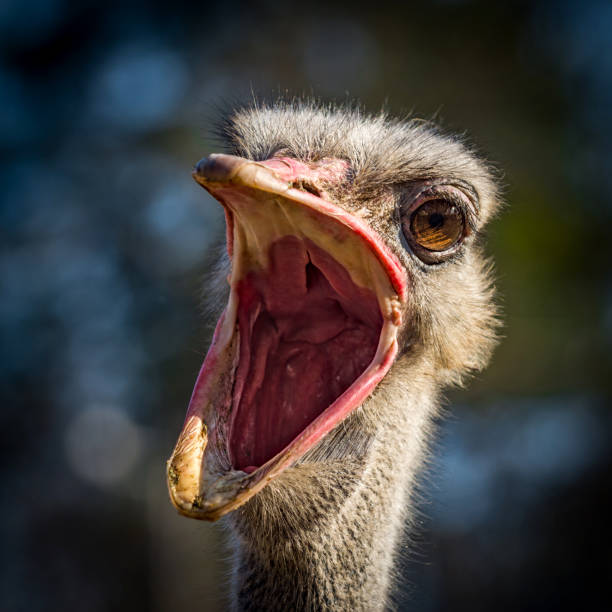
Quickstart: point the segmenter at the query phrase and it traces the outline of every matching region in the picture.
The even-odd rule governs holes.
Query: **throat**
[[[269,268],[264,271],[251,271],[238,283],[238,328],[240,336],[239,360],[235,375],[232,418],[229,440],[230,457],[234,468],[250,472],[274,457],[290,443],[352,385],[374,358],[382,326],[382,319],[374,291],[354,285],[347,270],[322,248],[293,236],[285,236],[271,245],[269,255]]]
[[[404,384],[406,369],[389,380],[386,395],[372,398],[359,417],[346,420],[343,440],[351,444],[366,431],[371,440],[366,453],[335,461],[304,462],[285,472],[230,517],[234,548],[233,601],[235,610],[305,610],[371,612],[387,611],[394,565],[405,530],[405,519],[412,517],[411,496],[416,476],[421,470],[432,428],[431,416],[437,411],[436,387],[424,362],[422,368],[412,370],[411,386]]]

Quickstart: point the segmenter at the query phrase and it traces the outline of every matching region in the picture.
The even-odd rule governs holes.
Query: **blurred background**
[[[165,490],[165,462],[175,442],[207,343],[210,324],[200,313],[201,281],[223,231],[222,212],[190,178],[192,164],[219,147],[209,132],[220,108],[255,94],[306,93],[329,99],[359,98],[371,112],[386,104],[391,113],[436,117],[448,128],[463,132],[503,170],[508,208],[490,227],[488,249],[495,259],[506,334],[490,366],[466,391],[454,392],[434,450],[433,466],[423,483],[422,517],[401,569],[399,608],[430,612],[466,610],[600,610],[609,599],[612,436],[612,281],[610,270],[612,207],[612,4],[603,0],[572,0],[504,3],[448,0],[418,4],[303,4],[294,12],[283,3],[90,2],[4,0],[0,5],[0,281],[1,487],[0,608],[4,610],[225,610],[227,563],[221,528],[180,518],[171,507]]]

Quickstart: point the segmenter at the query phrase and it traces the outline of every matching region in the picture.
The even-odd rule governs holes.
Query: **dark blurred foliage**
[[[3,610],[224,610],[227,559],[218,528],[179,518],[166,500],[164,464],[178,433],[211,325],[198,314],[201,280],[223,228],[220,210],[190,179],[191,164],[219,146],[210,139],[211,121],[229,101],[287,90],[341,100],[358,97],[368,109],[437,117],[447,128],[465,132],[503,170],[508,208],[491,226],[488,250],[495,258],[506,323],[503,340],[490,368],[465,391],[452,393],[452,417],[444,422],[424,487],[420,526],[406,554],[400,581],[400,607],[422,610],[603,610],[612,568],[609,554],[611,501],[612,282],[609,273],[612,212],[612,4],[603,0],[573,0],[499,3],[450,0],[419,4],[290,5],[281,3],[138,3],[5,0],[0,6],[1,301],[0,308],[2,523],[0,606]]]

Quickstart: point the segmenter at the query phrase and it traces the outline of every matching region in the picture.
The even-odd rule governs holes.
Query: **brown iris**
[[[439,252],[446,251],[460,241],[464,234],[465,223],[463,214],[459,207],[443,199],[434,199],[426,202],[413,212],[410,219],[410,230],[414,241],[420,246],[430,251]]]

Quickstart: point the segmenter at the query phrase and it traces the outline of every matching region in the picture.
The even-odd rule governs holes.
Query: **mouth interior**
[[[230,458],[234,469],[251,472],[282,451],[318,416],[352,385],[374,359],[384,321],[374,291],[356,285],[346,269],[326,251],[308,239],[287,234],[269,245],[267,269],[250,270],[235,286],[238,299],[237,316],[240,348],[234,383],[232,420],[229,438]]]

